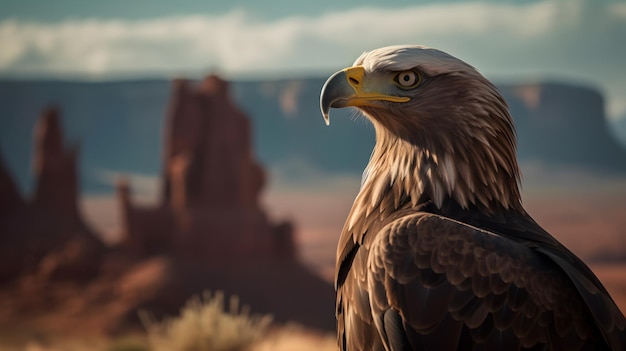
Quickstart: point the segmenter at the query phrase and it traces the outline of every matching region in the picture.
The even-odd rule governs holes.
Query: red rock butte
[[[35,155],[33,164],[36,182],[36,187],[33,201],[38,205],[69,216],[78,217],[78,182],[76,168],[76,160],[78,152],[78,146],[65,147],[61,130],[59,113],[56,108],[47,108],[35,128]]]
[[[331,285],[312,272],[299,261],[294,239],[294,226],[289,222],[276,222],[269,218],[258,202],[265,183],[265,171],[254,158],[250,120],[231,100],[226,82],[215,76],[209,76],[199,84],[183,80],[174,81],[164,129],[162,188],[160,200],[154,205],[136,205],[129,182],[120,180],[116,191],[122,219],[122,239],[113,247],[106,249],[95,233],[84,224],[77,206],[78,192],[77,147],[66,148],[63,143],[59,112],[55,109],[46,109],[36,128],[34,166],[36,185],[33,200],[24,200],[0,162],[0,189],[8,195],[0,200],[1,251],[6,251],[0,277],[0,325],[5,325],[22,316],[29,316],[37,323],[24,322],[43,330],[49,327],[80,330],[87,327],[115,331],[137,323],[137,310],[145,309],[158,316],[177,313],[187,299],[206,290],[222,290],[227,294],[235,294],[256,313],[272,313],[279,322],[294,321],[314,328],[332,330],[334,326],[334,293]],[[40,273],[59,266],[64,268],[64,285]],[[33,277],[41,277],[38,284],[24,285]],[[6,248],[17,248],[11,255]],[[47,300],[45,305],[32,303]],[[35,231],[37,236],[23,234]]]
[[[162,199],[157,207],[149,208],[133,205],[128,184],[122,181],[118,188],[119,199],[122,206],[125,226],[125,244],[137,251],[144,251],[150,254],[166,250],[187,256],[209,257],[219,260],[231,256],[236,253],[251,256],[279,256],[290,259],[296,257],[290,223],[272,223],[259,205],[259,196],[265,183],[265,172],[253,157],[250,120],[235,105],[228,94],[228,83],[215,76],[210,76],[197,86],[183,80],[175,80],[166,120]],[[210,244],[219,240],[220,246]]]

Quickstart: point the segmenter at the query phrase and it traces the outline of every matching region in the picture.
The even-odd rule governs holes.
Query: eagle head
[[[513,124],[506,103],[495,86],[470,65],[442,51],[422,46],[402,45],[385,47],[363,53],[352,66],[335,73],[324,84],[320,98],[321,112],[328,125],[330,108],[356,107],[373,123],[376,131],[376,146],[365,172],[364,183],[370,182],[371,194],[366,194],[369,210],[391,201],[394,207],[400,206],[402,197],[414,203],[428,200],[440,207],[450,200],[464,208],[472,206],[484,209],[493,209],[495,205],[508,209],[521,208],[519,185],[520,174],[516,158],[516,144]],[[384,200],[387,195],[394,200]]]

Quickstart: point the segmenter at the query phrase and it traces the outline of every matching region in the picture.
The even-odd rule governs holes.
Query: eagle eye
[[[400,87],[405,89],[409,88],[413,88],[417,86],[420,82],[421,78],[417,72],[413,71],[403,71],[395,74],[394,80]]]

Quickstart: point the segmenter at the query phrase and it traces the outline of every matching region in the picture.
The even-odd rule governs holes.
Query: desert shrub
[[[245,350],[258,341],[265,335],[272,321],[272,315],[251,315],[249,307],[245,306],[240,308],[238,296],[231,296],[228,310],[226,310],[223,292],[218,292],[212,296],[209,292],[205,292],[202,297],[195,296],[190,299],[181,310],[180,315],[173,318],[166,318],[159,322],[145,312],[139,313],[148,334],[148,339],[153,351],[236,351]]]

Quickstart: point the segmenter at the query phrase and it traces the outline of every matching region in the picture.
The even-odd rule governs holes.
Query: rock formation
[[[65,148],[58,112],[55,108],[47,108],[43,113],[35,129],[34,175],[36,187],[32,199],[24,201],[5,169],[0,169],[0,187],[4,196],[0,203],[0,279],[0,283],[11,284],[18,278],[26,276],[37,277],[41,282],[60,281],[82,282],[90,280],[96,274],[104,248],[103,244],[85,224],[78,211],[78,179],[76,167],[77,148]]]
[[[124,244],[149,254],[167,251],[178,253],[185,256],[194,255],[219,259],[238,253],[249,255],[271,255],[294,259],[293,234],[289,232],[290,224],[272,224],[259,206],[259,195],[265,183],[265,173],[253,156],[250,120],[233,104],[228,93],[228,83],[215,76],[210,76],[197,87],[183,80],[175,81],[166,121],[162,200],[156,208],[144,208],[132,204],[129,186],[123,181],[118,185],[118,196],[122,209],[125,226]]]
[[[332,310],[332,287],[298,262],[292,223],[274,223],[268,218],[259,204],[259,196],[265,183],[265,173],[253,157],[250,120],[231,102],[226,81],[211,75],[198,85],[182,80],[175,81],[166,119],[162,200],[157,206],[149,207],[135,205],[132,201],[132,189],[122,180],[118,186],[118,200],[122,209],[125,235],[120,247],[127,257],[146,258],[162,255],[168,256],[166,278],[152,297],[138,306],[157,313],[174,313],[189,296],[205,289],[221,290],[238,295],[257,311],[274,314],[279,321],[294,320],[314,327],[331,329],[333,325]],[[315,299],[304,304],[293,296],[310,296]]]
[[[75,146],[67,148],[64,144],[57,108],[47,108],[35,128],[35,154],[33,166],[36,183],[34,201],[36,205],[59,213],[67,216],[78,217],[78,186],[76,164],[76,157],[79,149]]]
[[[606,118],[604,98],[600,92],[593,88],[557,83],[546,82],[539,84],[523,84],[512,86],[500,86],[501,91],[509,104],[514,118],[519,142],[519,158],[523,161],[538,161],[546,164],[591,169],[602,172],[626,173],[626,152],[612,134]]]
[[[232,102],[228,93],[227,83],[215,76],[210,76],[195,90],[182,80],[175,82],[173,98],[170,104],[166,133],[166,148],[164,158],[166,164],[165,175],[165,199],[173,209],[196,207],[253,209],[258,208],[258,196],[264,184],[264,172],[252,157],[250,121]]]
[[[191,296],[207,290],[218,290],[237,295],[257,313],[272,313],[277,321],[293,321],[316,328],[333,330],[333,287],[298,261],[292,223],[272,221],[258,202],[265,183],[265,172],[253,156],[250,120],[231,101],[226,81],[211,75],[199,85],[180,80],[174,82],[164,130],[163,185],[160,202],[151,206],[135,204],[131,188],[125,180],[120,180],[117,189],[118,204],[122,218],[123,236],[117,246],[107,249],[83,221],[78,204],[77,147],[67,147],[63,139],[59,111],[53,108],[46,109],[36,125],[33,169],[35,185],[32,200],[23,200],[8,173],[0,163],[0,258],[0,327],[11,325],[13,321],[27,319],[39,329],[93,329],[114,331],[138,325],[137,310],[144,309],[158,316],[176,313]]]

